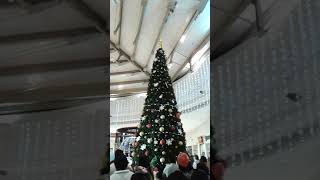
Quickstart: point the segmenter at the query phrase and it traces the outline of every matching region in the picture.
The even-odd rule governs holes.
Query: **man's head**
[[[127,169],[128,165],[128,161],[125,155],[121,155],[123,156],[118,156],[114,161],[115,166],[117,171],[122,170],[123,170]]]

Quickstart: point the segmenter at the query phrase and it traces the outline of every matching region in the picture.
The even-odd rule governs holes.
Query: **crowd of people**
[[[181,152],[178,156],[170,155],[166,164],[163,164],[159,166],[153,166],[149,159],[147,151],[139,156],[139,163],[133,166],[129,165],[126,155],[119,149],[115,151],[115,156],[114,160],[110,162],[110,171],[109,169],[110,180],[207,180],[211,179],[218,180],[222,180],[222,174],[216,172],[217,166],[213,164],[211,169],[208,161],[205,156],[201,156],[200,159],[197,155],[191,156],[184,152]]]

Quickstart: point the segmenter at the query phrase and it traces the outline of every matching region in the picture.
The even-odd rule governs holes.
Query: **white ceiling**
[[[169,72],[174,81],[186,73],[189,69],[185,67],[197,50],[201,48],[205,42],[209,42],[210,22],[210,1],[204,0],[133,0],[112,0],[110,3],[110,37],[111,43],[110,48],[118,50],[111,52],[111,79],[111,93],[117,95],[127,95],[133,93],[138,93],[146,91],[147,83],[151,70],[155,52],[160,46],[159,40],[162,39],[164,49],[168,58],[168,64],[171,62]],[[129,62],[123,61],[123,63],[112,63],[118,60],[129,60]],[[184,42],[179,42],[184,34],[185,38]],[[126,54],[119,58],[120,51]],[[114,75],[122,72],[128,72],[121,75]],[[144,8],[143,2],[146,3]],[[141,27],[139,26],[141,20]],[[119,22],[121,22],[118,29]]]

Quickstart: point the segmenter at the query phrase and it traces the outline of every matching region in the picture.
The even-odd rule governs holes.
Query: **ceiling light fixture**
[[[123,85],[118,85],[118,89],[122,89],[123,87]]]
[[[168,66],[169,69],[172,68],[173,64],[171,63],[169,63]]]
[[[118,98],[110,98],[110,101],[114,101]]]
[[[182,43],[185,41],[186,37],[185,33],[181,38],[180,41]]]
[[[136,95],[139,97],[146,97],[147,95],[147,93],[141,93]]]

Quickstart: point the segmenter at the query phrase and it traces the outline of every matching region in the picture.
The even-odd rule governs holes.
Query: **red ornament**
[[[180,119],[181,113],[182,112],[177,112],[176,115],[177,118]]]
[[[173,126],[171,128],[172,131],[175,131],[176,128]]]
[[[147,124],[146,127],[150,129],[152,125],[151,124]]]
[[[161,145],[164,145],[165,144],[165,140],[162,139],[160,142]]]

